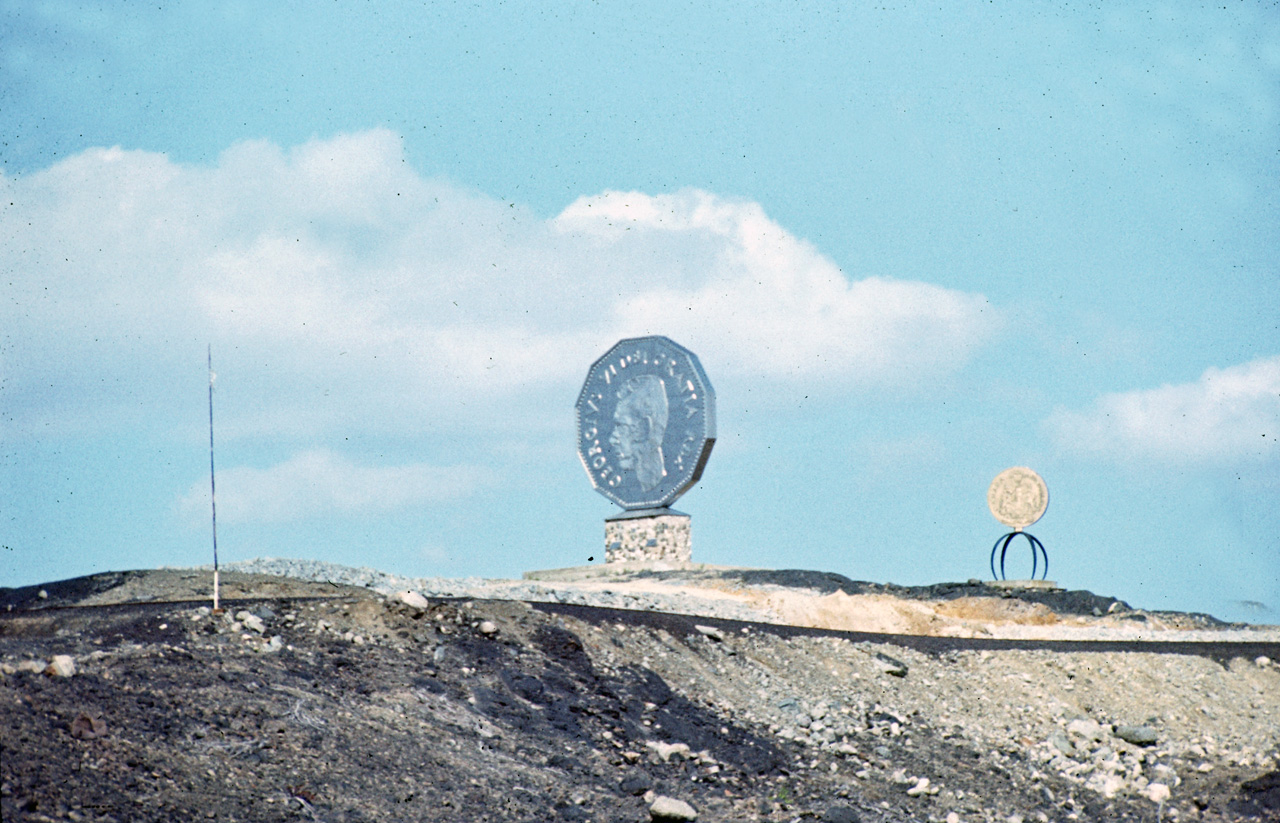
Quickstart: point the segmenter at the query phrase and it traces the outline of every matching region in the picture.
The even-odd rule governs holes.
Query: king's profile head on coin
[[[613,415],[614,429],[607,441],[613,446],[620,468],[633,471],[642,490],[648,491],[656,487],[666,474],[662,446],[668,422],[669,406],[665,387],[661,378],[651,374],[634,376],[624,382],[617,393],[618,403]]]
[[[715,394],[695,354],[662,335],[620,340],[591,365],[576,405],[579,456],[595,490],[629,511],[667,507],[700,479],[715,440]]]

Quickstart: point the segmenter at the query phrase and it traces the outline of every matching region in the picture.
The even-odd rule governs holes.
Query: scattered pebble
[[[841,804],[829,807],[823,814],[822,819],[823,823],[861,823],[861,819],[856,810],[850,806]]]
[[[393,595],[394,599],[410,607],[424,611],[428,609],[430,605],[429,601],[420,594],[414,591],[408,589],[397,592]]]
[[[1085,785],[1105,798],[1110,799],[1114,798],[1118,792],[1125,788],[1125,779],[1119,775],[1101,772],[1094,772]]]
[[[87,740],[94,739],[104,736],[107,732],[106,722],[99,716],[82,712],[70,723],[70,733],[73,738]]]
[[[712,640],[722,643],[725,639],[724,633],[719,629],[714,627],[703,625],[695,625],[695,630]]]
[[[1151,746],[1158,742],[1159,737],[1156,730],[1148,726],[1119,725],[1115,729],[1115,736],[1131,744],[1142,746]]]
[[[906,677],[908,673],[908,668],[906,664],[899,660],[883,653],[877,652],[872,655],[883,672],[892,676],[899,677]]]
[[[620,780],[619,785],[620,790],[627,794],[638,796],[642,795],[652,789],[653,785],[653,779],[647,774],[641,771],[634,771],[629,774]]]
[[[1061,730],[1055,730],[1049,737],[1046,742],[1055,750],[1062,755],[1069,757],[1074,757],[1077,753],[1076,747],[1072,744],[1066,733]]]
[[[692,821],[697,819],[697,812],[691,805],[684,801],[663,795],[659,795],[654,799],[649,811],[651,819],[656,823],[677,823],[681,821]]]
[[[45,674],[60,677],[70,677],[76,674],[76,664],[74,658],[68,655],[55,655],[44,671]]]
[[[1076,738],[1087,744],[1101,744],[1106,738],[1106,733],[1102,726],[1097,721],[1086,718],[1078,718],[1067,723],[1066,731],[1069,737]]]
[[[257,615],[245,610],[241,610],[234,615],[235,621],[239,623],[244,627],[260,634],[265,633],[265,625],[262,619]]]
[[[663,762],[668,762],[672,756],[676,756],[687,757],[690,753],[690,749],[688,745],[684,743],[668,743],[661,741],[646,741],[646,747],[654,751]]]

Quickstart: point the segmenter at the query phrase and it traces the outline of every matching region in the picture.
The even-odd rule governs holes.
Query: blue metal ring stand
[[[998,548],[1000,552],[1000,569],[999,580],[1005,580],[1005,556],[1010,542],[1018,535],[1024,536],[1030,542],[1033,564],[1031,579],[1035,581],[1038,556],[1042,555],[1044,559],[1044,571],[1040,579],[1047,579],[1048,561],[1047,552],[1041,542],[1031,534],[1020,531],[1015,531],[1003,536],[997,540],[992,550],[990,562],[993,578],[996,578],[995,565],[995,556]]]

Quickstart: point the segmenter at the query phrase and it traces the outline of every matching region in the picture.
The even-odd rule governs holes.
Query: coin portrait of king
[[[617,392],[618,402],[613,416],[614,428],[608,439],[616,454],[619,467],[635,473],[638,484],[645,492],[654,489],[666,475],[662,445],[667,426],[669,410],[666,389],[662,379],[654,375],[648,374],[633,377],[624,382]]]
[[[696,355],[668,338],[657,335],[620,340],[591,365],[576,404],[578,455],[595,491],[629,511],[667,507],[700,479],[715,440],[715,395]]]

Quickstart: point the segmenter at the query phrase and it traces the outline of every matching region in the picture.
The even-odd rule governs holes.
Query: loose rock
[[[70,732],[72,737],[85,740],[98,738],[104,736],[107,731],[106,723],[99,716],[81,713],[70,723]]]
[[[856,810],[849,806],[845,805],[837,805],[828,808],[824,813],[822,819],[826,823],[861,823],[861,819]]]
[[[659,794],[654,800],[649,810],[651,818],[655,823],[674,823],[680,821],[692,821],[697,819],[697,812],[691,805],[681,800]]]
[[[930,784],[930,780],[926,777],[920,777],[913,787],[907,790],[907,796],[916,797],[928,793]]]
[[[1158,742],[1158,734],[1156,730],[1147,726],[1120,725],[1115,728],[1115,736],[1134,745],[1150,746]]]
[[[649,741],[644,745],[656,753],[663,762],[668,762],[673,755],[677,755],[683,757],[687,757],[690,753],[690,747],[684,743],[668,743],[661,741]]]
[[[393,599],[412,608],[424,611],[429,608],[429,601],[419,593],[411,590],[403,590],[393,594]]]
[[[1095,772],[1085,785],[1110,800],[1125,787],[1125,780],[1118,775]]]
[[[630,795],[639,796],[644,794],[653,787],[653,780],[649,775],[643,772],[636,771],[622,778],[619,784],[620,790]]]
[[[1075,747],[1065,733],[1060,730],[1056,730],[1050,735],[1047,741],[1050,746],[1061,754],[1070,757],[1075,756],[1076,752]]]
[[[68,655],[55,655],[49,665],[44,671],[45,674],[61,677],[72,677],[76,672],[76,666],[74,658]]]
[[[246,610],[241,610],[235,614],[235,620],[243,625],[244,627],[260,634],[265,633],[265,625],[262,619],[256,615]]]
[[[884,673],[897,677],[906,677],[908,673],[908,668],[906,664],[899,660],[888,655],[878,652],[874,654],[874,658]]]
[[[724,642],[725,636],[722,631],[714,627],[703,625],[695,625],[695,629],[701,634],[717,642]]]
[[[1079,718],[1069,722],[1066,728],[1068,736],[1079,738],[1087,743],[1101,743],[1105,738],[1105,733],[1101,725],[1092,719]]]

